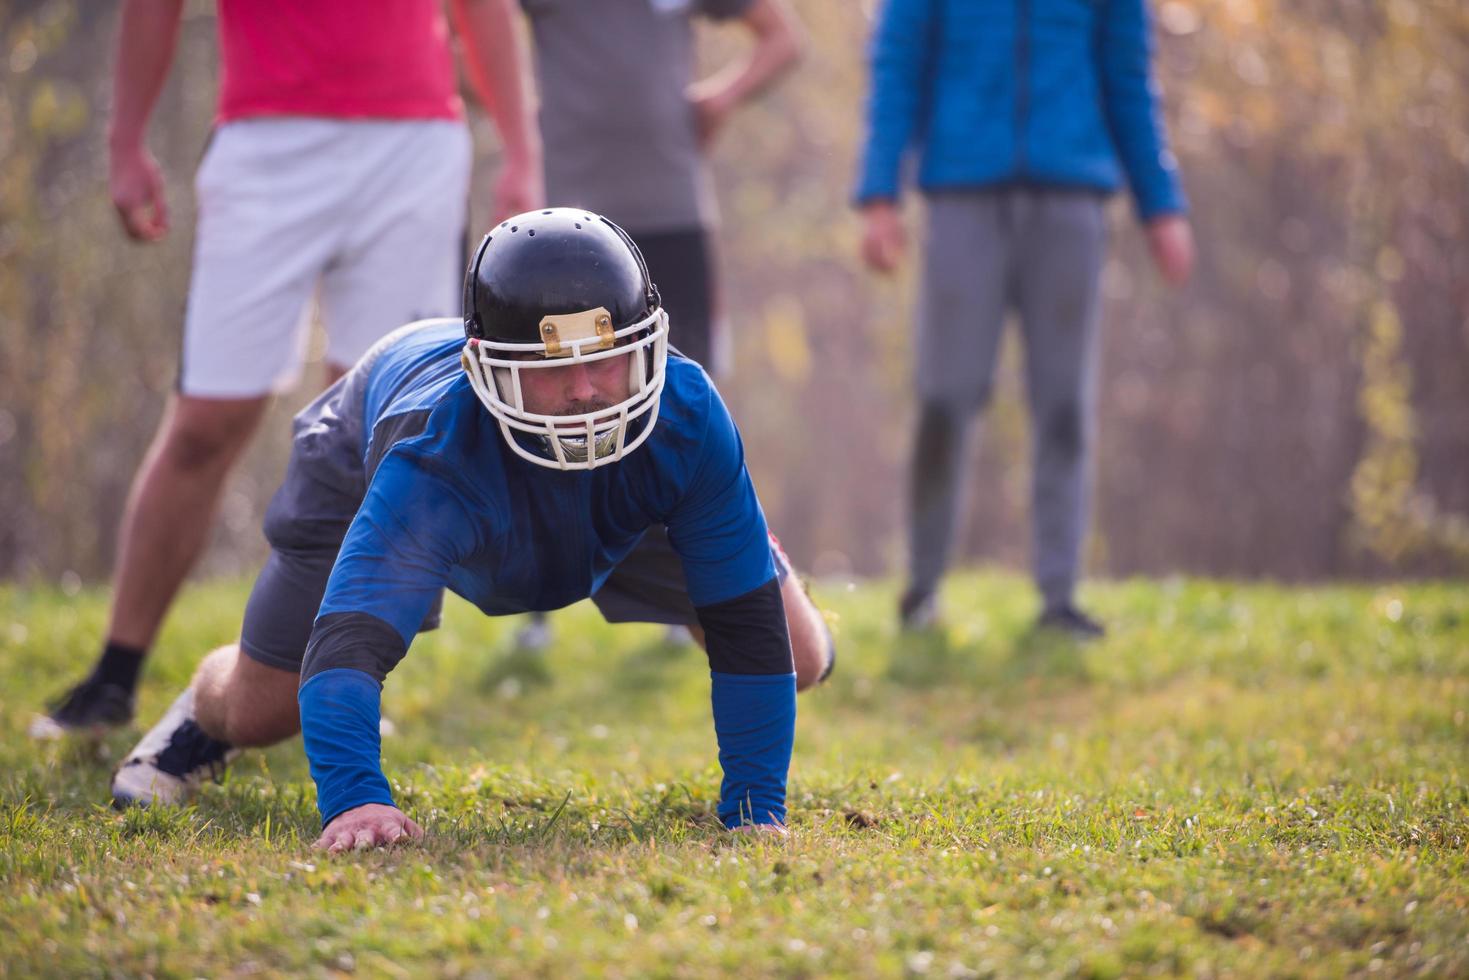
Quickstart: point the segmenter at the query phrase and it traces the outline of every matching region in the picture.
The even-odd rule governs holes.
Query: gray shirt
[[[693,73],[692,17],[730,18],[742,15],[754,0],[521,0],[534,32],[548,206],[584,206],[636,231],[663,231],[707,227],[717,219],[709,172],[697,146],[693,115],[685,95]]]

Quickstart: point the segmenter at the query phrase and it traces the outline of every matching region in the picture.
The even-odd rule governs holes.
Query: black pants
[[[715,348],[714,332],[716,317],[714,255],[709,231],[702,228],[681,229],[671,231],[639,232],[629,227],[628,233],[638,245],[670,319],[670,343],[686,356],[696,361],[712,374],[717,373],[712,360]]]

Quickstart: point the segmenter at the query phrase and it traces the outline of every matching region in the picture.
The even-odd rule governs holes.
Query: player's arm
[[[141,241],[157,241],[166,234],[169,224],[162,173],[157,163],[144,144],[147,125],[166,78],[177,43],[183,0],[125,0],[121,14],[113,82],[113,102],[108,128],[109,156],[109,190],[125,229],[130,236]]]
[[[725,66],[714,74],[693,84],[688,91],[688,98],[694,108],[701,148],[708,148],[731,112],[760,93],[793,68],[802,56],[805,43],[804,30],[796,14],[785,0],[754,0],[744,5],[739,19],[753,37],[753,45],[744,57]],[[713,4],[715,15],[719,14],[718,8],[729,3]]]
[[[1189,279],[1194,261],[1194,243],[1176,159],[1168,148],[1160,98],[1152,67],[1153,40],[1146,0],[1108,0],[1103,12],[1097,49],[1106,118],[1131,188],[1155,264],[1167,280],[1178,285]]]
[[[922,113],[925,77],[939,39],[936,0],[884,0],[869,44],[870,88],[866,109],[867,127],[855,197],[862,214],[863,228],[860,250],[864,263],[878,273],[890,274],[899,267],[907,250],[907,236],[899,206],[901,164]]]
[[[388,844],[401,836],[417,836],[422,832],[397,809],[380,760],[380,696],[383,679],[398,663],[436,601],[458,559],[473,543],[468,508],[445,484],[427,478],[410,458],[391,453],[379,466],[363,504],[348,531],[331,576],[306,651],[298,697],[304,745],[317,788],[323,832],[317,846],[332,850]]]
[[[921,115],[925,89],[924,80],[940,36],[937,27],[936,0],[883,0],[869,45],[870,88],[866,109],[867,128],[856,198],[859,206],[898,201],[901,164]]]
[[[670,541],[682,558],[690,594],[703,629],[711,670],[711,703],[723,777],[718,815],[728,828],[783,826],[786,819],[786,783],[793,747],[796,712],[796,682],[787,623],[764,518],[745,465],[739,437],[721,401],[711,389],[709,420],[699,461],[686,490],[668,521]]]
[[[495,186],[495,220],[542,206],[542,153],[539,133],[527,97],[524,69],[525,59],[517,28],[515,0],[452,0],[451,9],[456,31],[462,39],[470,78],[476,94],[496,124],[504,149],[505,160]]]

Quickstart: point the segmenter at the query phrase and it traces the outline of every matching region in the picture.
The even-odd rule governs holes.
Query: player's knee
[[[804,691],[823,681],[830,672],[835,653],[832,636],[821,614],[810,601],[805,601],[788,608],[788,623],[798,691]]]
[[[1049,453],[1063,459],[1072,460],[1081,458],[1085,453],[1088,432],[1082,406],[1077,399],[1063,399],[1044,408],[1039,414],[1037,424],[1043,448]]]
[[[207,469],[228,463],[249,438],[258,416],[252,409],[227,412],[216,410],[198,410],[188,405],[175,406],[166,425],[163,448],[165,460],[176,469],[190,471]]]

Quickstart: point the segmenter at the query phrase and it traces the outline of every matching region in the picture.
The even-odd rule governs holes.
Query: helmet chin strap
[[[590,440],[584,435],[578,436],[558,436],[554,437],[561,447],[561,455],[570,462],[580,463],[588,461],[588,446],[592,444],[596,459],[604,459],[613,455],[624,425],[620,424],[613,428],[599,433]],[[552,437],[543,435],[535,437],[543,443],[547,451],[555,455],[555,449],[551,445]]]

